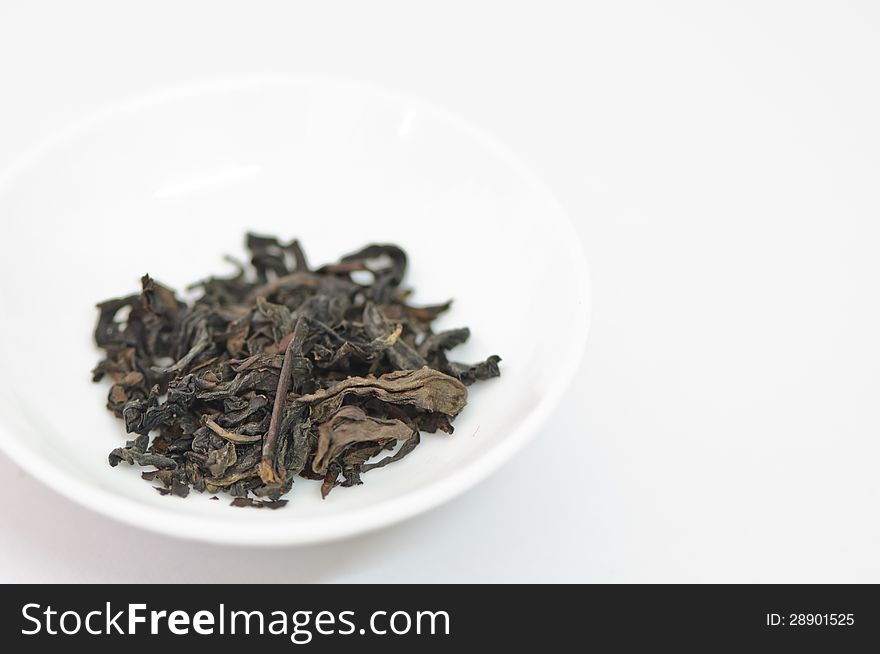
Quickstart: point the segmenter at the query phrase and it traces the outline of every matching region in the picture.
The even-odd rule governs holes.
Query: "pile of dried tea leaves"
[[[231,494],[235,506],[279,508],[297,476],[321,481],[324,497],[336,486],[360,485],[362,473],[401,460],[419,444],[420,432],[453,431],[451,422],[466,405],[467,385],[499,375],[498,355],[472,365],[448,360],[447,351],[469,339],[467,327],[434,333],[430,325],[451,303],[416,308],[407,304],[409,292],[401,288],[407,265],[406,252],[394,245],[370,245],[331,264],[311,269],[297,240],[285,245],[274,237],[247,235],[250,265],[231,278],[210,278],[191,287],[201,296],[189,305],[168,288],[145,275],[140,293],[102,302],[94,339],[106,355],[93,372],[94,381],[111,378],[108,406],[135,438],[108,455],[112,467],[122,462],[149,468],[142,478],[161,482],[159,493],[185,496],[191,491]]]

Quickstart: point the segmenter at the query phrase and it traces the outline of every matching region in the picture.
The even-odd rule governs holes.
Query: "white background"
[[[510,146],[545,179],[574,219],[591,262],[594,287],[593,326],[584,365],[561,410],[537,439],[500,472],[458,500],[404,524],[354,540],[306,548],[255,550],[201,546],[143,533],[91,514],[41,486],[0,454],[0,581],[361,581],[365,582],[880,581],[878,506],[880,359],[878,223],[880,204],[880,5],[870,2],[246,2],[5,2],[0,3],[0,169],[44,135],[111,102],[178,83],[255,72],[300,72],[367,81],[416,95],[459,113]]]

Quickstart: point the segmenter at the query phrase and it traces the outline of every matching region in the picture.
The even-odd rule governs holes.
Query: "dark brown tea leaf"
[[[110,453],[109,462],[152,468],[142,474],[161,494],[186,497],[190,491],[231,494],[233,507],[280,508],[296,477],[319,480],[324,497],[335,487],[360,485],[362,473],[400,461],[418,446],[421,432],[452,431],[451,423],[467,404],[467,385],[500,375],[497,355],[472,365],[448,360],[447,353],[470,337],[467,327],[434,333],[430,325],[451,303],[416,308],[406,303],[411,292],[401,287],[408,263],[406,252],[394,245],[369,245],[337,262],[311,269],[299,241],[284,244],[272,236],[247,235],[250,263],[231,278],[211,277],[192,286],[201,293],[191,305],[181,301],[171,289],[144,275],[140,293],[102,302],[93,339],[105,354],[92,373],[95,381],[109,377],[108,407],[136,437]],[[371,281],[360,284],[364,272]]]

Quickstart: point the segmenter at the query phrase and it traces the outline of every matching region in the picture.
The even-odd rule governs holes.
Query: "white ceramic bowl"
[[[158,93],[112,107],[44,141],[0,178],[0,282],[2,379],[0,389],[0,445],[17,463],[57,491],[97,511],[139,527],[205,541],[261,545],[305,543],[349,536],[413,516],[466,490],[497,468],[541,428],[574,374],[587,337],[590,297],[587,267],[573,227],[547,189],[517,159],[483,133],[444,112],[405,97],[346,83],[274,76],[205,84]],[[398,464],[365,474],[363,486],[338,489],[322,502],[317,482],[298,480],[284,509],[269,512],[235,508],[194,493],[185,499],[161,496],[139,478],[140,468],[108,466],[107,453],[126,439],[122,425],[105,408],[107,385],[90,383],[90,371],[100,354],[91,341],[96,301],[134,291],[144,271],[179,289],[209,273],[231,273],[221,254],[243,255],[243,234],[247,229],[301,239],[313,264],[332,260],[370,241],[398,242],[411,254],[407,283],[417,289],[414,302],[456,301],[439,326],[471,326],[473,339],[454,353],[462,360],[502,355],[502,377],[472,387],[469,404],[456,422],[454,436],[427,435],[413,454]]]

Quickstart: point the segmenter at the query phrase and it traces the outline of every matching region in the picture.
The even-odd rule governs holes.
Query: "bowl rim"
[[[276,73],[230,77],[185,83],[129,97],[93,112],[38,141],[0,174],[0,195],[17,175],[34,165],[47,153],[106,121],[158,105],[203,95],[252,90],[278,86],[329,86],[405,104],[457,130],[491,152],[520,176],[552,210],[545,218],[563,233],[564,250],[574,270],[575,289],[582,301],[574,303],[574,333],[580,336],[571,340],[561,357],[555,383],[522,422],[494,447],[446,477],[405,494],[357,509],[340,521],[338,516],[310,517],[305,521],[252,522],[246,530],[235,522],[213,517],[177,514],[124,497],[83,480],[20,443],[9,426],[0,422],[0,448],[23,470],[59,494],[99,514],[143,530],[187,540],[227,545],[252,546],[308,545],[351,537],[392,525],[436,507],[464,493],[498,469],[535,436],[562,399],[583,360],[591,320],[592,286],[587,259],[573,222],[547,185],[516,155],[482,129],[457,114],[410,95],[365,82],[310,75]]]

